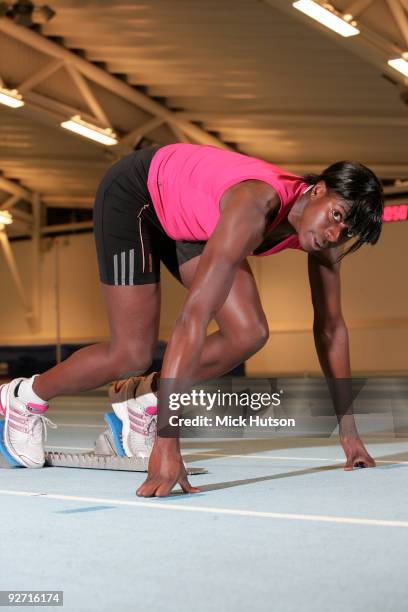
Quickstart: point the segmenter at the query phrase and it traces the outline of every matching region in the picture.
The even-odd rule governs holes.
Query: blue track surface
[[[40,470],[1,470],[1,558],[0,589],[47,589],[64,590],[64,611],[150,610],[184,612],[217,610],[334,611],[405,611],[407,594],[405,560],[408,541],[408,512],[405,493],[408,482],[408,454],[406,441],[372,436],[368,448],[379,461],[377,469],[345,473],[341,468],[342,452],[336,440],[219,441],[185,444],[189,464],[207,467],[211,473],[190,479],[204,491],[197,495],[186,496],[176,493],[169,499],[141,500],[133,492],[144,479],[144,474],[51,468]],[[88,448],[103,426],[104,405],[83,408],[80,399],[71,398],[69,411],[64,401],[55,404],[54,420],[65,425],[49,435],[49,445]]]

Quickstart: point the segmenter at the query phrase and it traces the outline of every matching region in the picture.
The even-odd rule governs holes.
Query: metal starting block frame
[[[58,467],[105,470],[147,472],[148,468],[148,458],[138,457],[129,458],[125,454],[121,441],[122,423],[114,413],[107,413],[104,418],[109,427],[98,436],[95,445],[94,451],[85,453],[54,451],[46,452],[45,467]],[[19,468],[23,467],[10,456],[4,444],[4,424],[3,420],[0,424],[0,468]],[[206,468],[186,467],[188,475],[195,475],[209,473]]]
[[[86,453],[64,453],[57,450],[52,452],[47,452],[45,466],[48,467],[56,467],[79,468],[105,470],[136,471],[147,471],[146,460],[139,458],[123,458],[119,457],[98,455],[92,452]]]

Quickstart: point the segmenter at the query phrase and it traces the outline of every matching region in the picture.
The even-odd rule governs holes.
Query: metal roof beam
[[[256,129],[256,126],[248,125],[248,121],[264,120],[268,120],[268,127],[261,127],[258,129],[273,129],[275,122],[278,127],[279,124],[300,125],[314,130],[317,125],[342,126],[347,126],[400,127],[408,128],[408,118],[406,115],[398,117],[388,116],[384,116],[356,115],[352,116],[344,115],[329,115],[304,113],[300,114],[286,114],[270,112],[254,111],[223,112],[219,111],[184,111],[177,114],[182,118],[206,122],[223,121],[222,129],[233,127],[234,123],[239,122],[235,127],[247,127]]]
[[[359,36],[348,38],[344,38],[335,34],[328,29],[299,11],[294,10],[291,3],[289,3],[285,0],[262,0],[275,8],[290,15],[298,21],[303,23],[309,27],[324,33],[324,35],[336,41],[336,43],[350,51],[355,53],[375,67],[383,74],[389,75],[400,82],[405,83],[405,77],[386,64],[386,57],[393,55],[399,56],[406,50],[401,48],[402,47],[389,37],[384,37],[379,31],[375,31],[369,27],[364,25]],[[350,7],[348,7],[347,12],[349,11]]]
[[[45,226],[43,226],[40,230],[41,235],[48,235],[57,233],[61,232],[81,230],[88,229],[93,229],[93,221],[85,221],[83,222],[72,223],[64,224],[60,224]]]
[[[16,289],[26,313],[27,318],[31,313],[31,305],[28,297],[26,294],[25,288],[18,270],[17,264],[8,238],[4,230],[0,230],[0,245],[2,249],[8,266]]]
[[[349,5],[342,11],[344,15],[349,14],[350,14],[354,17],[356,17],[362,13],[372,4],[374,0],[356,0]]]
[[[102,151],[102,159],[97,159],[80,157],[76,158],[64,158],[59,156],[54,157],[37,156],[34,158],[27,155],[22,155],[21,157],[11,156],[7,157],[0,154],[0,168],[3,164],[5,173],[9,165],[13,166],[17,169],[24,168],[24,175],[34,175],[38,173],[38,168],[45,168],[51,172],[54,170],[58,171],[62,169],[69,171],[73,169],[75,172],[78,167],[85,167],[102,171],[112,163],[112,158],[108,157],[104,160]],[[28,167],[28,163],[33,164]]]
[[[113,93],[151,114],[161,117],[165,122],[176,125],[197,142],[229,149],[227,145],[219,139],[197,126],[180,118],[172,111],[163,105],[97,66],[91,63],[62,46],[27,28],[15,24],[8,17],[0,17],[0,31],[45,54],[72,64],[86,77]]]
[[[12,212],[13,219],[18,220],[30,226],[32,225],[33,221],[33,217],[31,214],[16,208],[14,208]]]
[[[391,12],[400,31],[404,39],[407,46],[408,46],[408,21],[407,16],[399,0],[386,0]]]
[[[8,179],[0,175],[0,189],[1,189],[12,195],[12,197],[4,203],[1,208],[5,210],[5,205],[14,198],[17,198],[17,200],[22,199],[32,204],[34,194],[30,191],[24,187],[15,182]],[[14,208],[12,213],[13,217],[27,223],[32,223],[33,219],[31,214],[16,208]],[[16,202],[14,202],[13,207]]]
[[[32,75],[19,85],[15,88],[22,94],[26,93],[53,74],[63,66],[63,60],[57,59],[52,61],[40,70]]]
[[[137,145],[143,137],[164,123],[164,120],[160,117],[153,117],[152,119],[141,125],[135,128],[135,129],[128,133],[120,139],[120,145],[127,145],[133,147]]]
[[[186,143],[190,143],[191,141],[185,133],[175,125],[173,124],[169,124],[169,126],[171,130],[179,142]]]
[[[103,124],[102,127],[112,127],[111,123],[102,107],[91,90],[88,84],[82,75],[72,63],[66,63],[65,66],[68,72],[83,98],[97,119]]]
[[[30,90],[25,98],[32,108],[41,113],[45,113],[58,122],[71,116],[79,114],[85,120],[91,122],[95,122],[95,118],[91,114],[85,113],[81,110],[70,105]]]
[[[10,194],[18,196],[21,198],[30,202],[32,201],[32,193],[28,190],[17,183],[6,178],[0,175],[0,188]]]
[[[0,205],[0,210],[4,211],[5,210],[9,210],[21,199],[20,196],[16,195],[11,195],[7,200]]]

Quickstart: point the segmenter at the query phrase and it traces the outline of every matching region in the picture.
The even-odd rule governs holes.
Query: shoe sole
[[[122,402],[111,403],[114,412],[119,419],[122,423],[122,445],[124,450],[127,457],[131,458],[134,456],[130,449],[128,439],[130,435],[130,421],[127,410],[127,400]]]

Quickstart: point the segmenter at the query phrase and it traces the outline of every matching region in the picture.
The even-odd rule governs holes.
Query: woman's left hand
[[[340,439],[342,446],[346,456],[346,463],[343,470],[350,471],[356,468],[364,468],[375,467],[375,460],[370,456],[361,439],[357,436],[352,438],[342,437]]]

